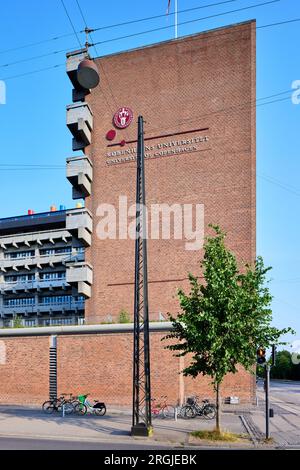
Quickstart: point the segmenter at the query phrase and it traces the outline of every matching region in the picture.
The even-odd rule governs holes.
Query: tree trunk
[[[220,433],[221,431],[220,427],[221,409],[220,389],[220,384],[218,383],[217,382],[216,389],[216,431]]]

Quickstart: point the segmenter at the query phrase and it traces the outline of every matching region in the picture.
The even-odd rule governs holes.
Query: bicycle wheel
[[[216,415],[216,410],[214,406],[214,405],[209,404],[211,405],[205,405],[204,409],[203,410],[203,414],[204,418],[209,419],[214,419]]]
[[[44,411],[45,408],[52,404],[52,401],[50,400],[45,401],[42,405],[42,410]]]
[[[94,413],[98,416],[104,416],[106,413],[106,406],[104,405],[101,407],[94,408]]]
[[[54,410],[56,410],[55,402],[53,400],[49,400],[45,402],[44,402],[42,406],[42,410],[47,414],[50,414],[54,412]]]
[[[86,405],[82,404],[83,403],[78,403],[75,407],[75,413],[79,415],[85,415],[87,413],[87,409]]]
[[[64,406],[64,410],[65,414],[72,414],[74,411],[74,407],[72,403],[68,402],[59,405],[58,410],[58,411],[62,413],[63,412],[63,408]]]
[[[170,405],[167,405],[163,408],[162,412],[163,418],[169,418],[169,419],[173,418],[174,420],[175,416],[175,410],[174,406]]]
[[[188,405],[184,405],[182,408],[181,412],[181,416],[185,419],[188,419],[195,418],[196,414],[196,412],[195,410],[192,406]]]
[[[53,404],[48,403],[48,405],[45,404],[44,408],[43,406],[43,412],[47,414],[52,414],[54,412],[55,408]]]

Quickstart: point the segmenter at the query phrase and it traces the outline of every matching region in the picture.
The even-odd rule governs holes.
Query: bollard
[[[65,417],[65,405],[63,405],[62,408],[62,417]]]
[[[177,416],[178,414],[177,407],[175,407],[175,411],[174,416],[175,421],[177,421]]]

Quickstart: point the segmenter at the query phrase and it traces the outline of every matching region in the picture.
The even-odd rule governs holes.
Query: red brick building
[[[67,160],[67,176],[73,186],[73,198],[85,198],[86,212],[75,232],[86,244],[86,266],[74,267],[74,282],[78,280],[78,289],[86,298],[85,319],[89,325],[118,320],[121,309],[133,316],[134,284],[134,240],[120,234],[118,221],[115,237],[102,238],[104,209],[114,208],[119,222],[119,204],[126,200],[129,208],[135,201],[137,118],[141,114],[145,121],[147,207],[157,204],[200,206],[205,219],[198,231],[201,241],[208,232],[208,223],[219,224],[227,233],[227,243],[241,261],[252,262],[255,258],[256,217],[255,210],[255,153],[256,27],[255,20],[96,59],[101,83],[89,93],[75,86],[72,105],[68,106],[67,123],[73,135],[73,150],[83,150],[84,154]],[[103,326],[90,335],[81,330],[78,335],[59,336],[57,345],[58,377],[58,392],[89,392],[109,403],[130,405],[132,389],[132,330],[108,331]],[[148,246],[149,306],[151,320],[159,320],[169,312],[176,313],[179,307],[176,293],[178,286],[188,289],[187,272],[199,275],[202,249],[187,249],[187,243],[193,242],[186,232],[184,237],[149,237]],[[0,400],[4,402],[41,402],[48,394],[48,339],[38,335],[34,338],[5,338],[11,334],[1,332],[1,371]],[[160,341],[165,332],[152,329],[150,336],[151,348],[152,396],[167,395],[172,403],[194,393],[204,396],[213,396],[209,380],[200,377],[195,380],[185,378],[179,373],[186,364],[187,359],[174,358]],[[255,398],[255,381],[253,376],[243,371],[226,377],[222,390],[222,397],[235,395],[248,402]],[[68,54],[67,71],[74,85],[79,62],[87,55],[84,51]],[[112,122],[119,108],[129,108],[133,113],[132,124],[122,129]]]
[[[91,247],[87,249],[87,258],[93,267],[92,297],[86,302],[86,320],[90,323],[107,320],[109,314],[116,320],[122,308],[133,313],[134,241],[129,239],[99,240],[97,226],[100,220],[96,210],[103,203],[111,204],[118,208],[120,195],[127,196],[129,205],[135,202],[135,161],[131,160],[136,147],[138,115],[142,115],[145,121],[147,207],[153,204],[203,204],[205,232],[209,223],[219,224],[228,234],[227,243],[240,259],[248,262],[255,260],[255,102],[256,98],[255,21],[244,23],[101,58],[96,60],[100,73],[100,85],[85,98],[92,110],[94,122],[91,145],[84,148],[93,165],[93,181],[91,195],[86,198],[86,205],[92,213],[94,227]],[[178,310],[176,291],[178,287],[187,288],[187,272],[198,274],[202,250],[186,250],[186,240],[167,240],[150,238],[148,242],[149,294],[150,319],[159,320],[159,314],[174,313]],[[133,112],[133,121],[127,129],[115,129],[112,120],[119,107],[129,107]],[[114,141],[108,141],[105,136],[110,129],[117,130]],[[121,141],[127,141],[124,146],[118,145]]]

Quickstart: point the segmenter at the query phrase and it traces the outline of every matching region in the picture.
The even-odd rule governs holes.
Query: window
[[[8,259],[16,259],[25,258],[34,257],[35,253],[35,251],[33,250],[27,250],[29,251],[25,251],[13,252],[5,253],[5,258]]]
[[[4,276],[4,281],[7,282],[11,283],[24,282],[34,281],[35,279],[35,275],[33,274],[26,274],[24,275],[12,275]]]
[[[74,319],[72,318],[58,318],[56,319],[51,319],[51,325],[73,325],[74,323]]]
[[[50,280],[65,279],[66,277],[66,272],[62,271],[60,272],[42,273],[40,275],[40,279],[43,280]]]
[[[25,327],[32,327],[36,326],[36,320],[34,319],[28,319],[30,320],[25,320]]]
[[[40,298],[40,303],[44,305],[53,304],[60,304],[71,303],[73,299],[73,297],[69,295],[59,295],[57,296],[45,296]]]
[[[4,306],[7,307],[22,307],[31,306],[35,305],[35,298],[33,297],[29,297],[25,298],[18,298],[4,299]]]
[[[56,255],[58,254],[71,253],[72,249],[72,247],[68,246],[69,247],[54,248],[40,249],[40,255],[43,256]]]

